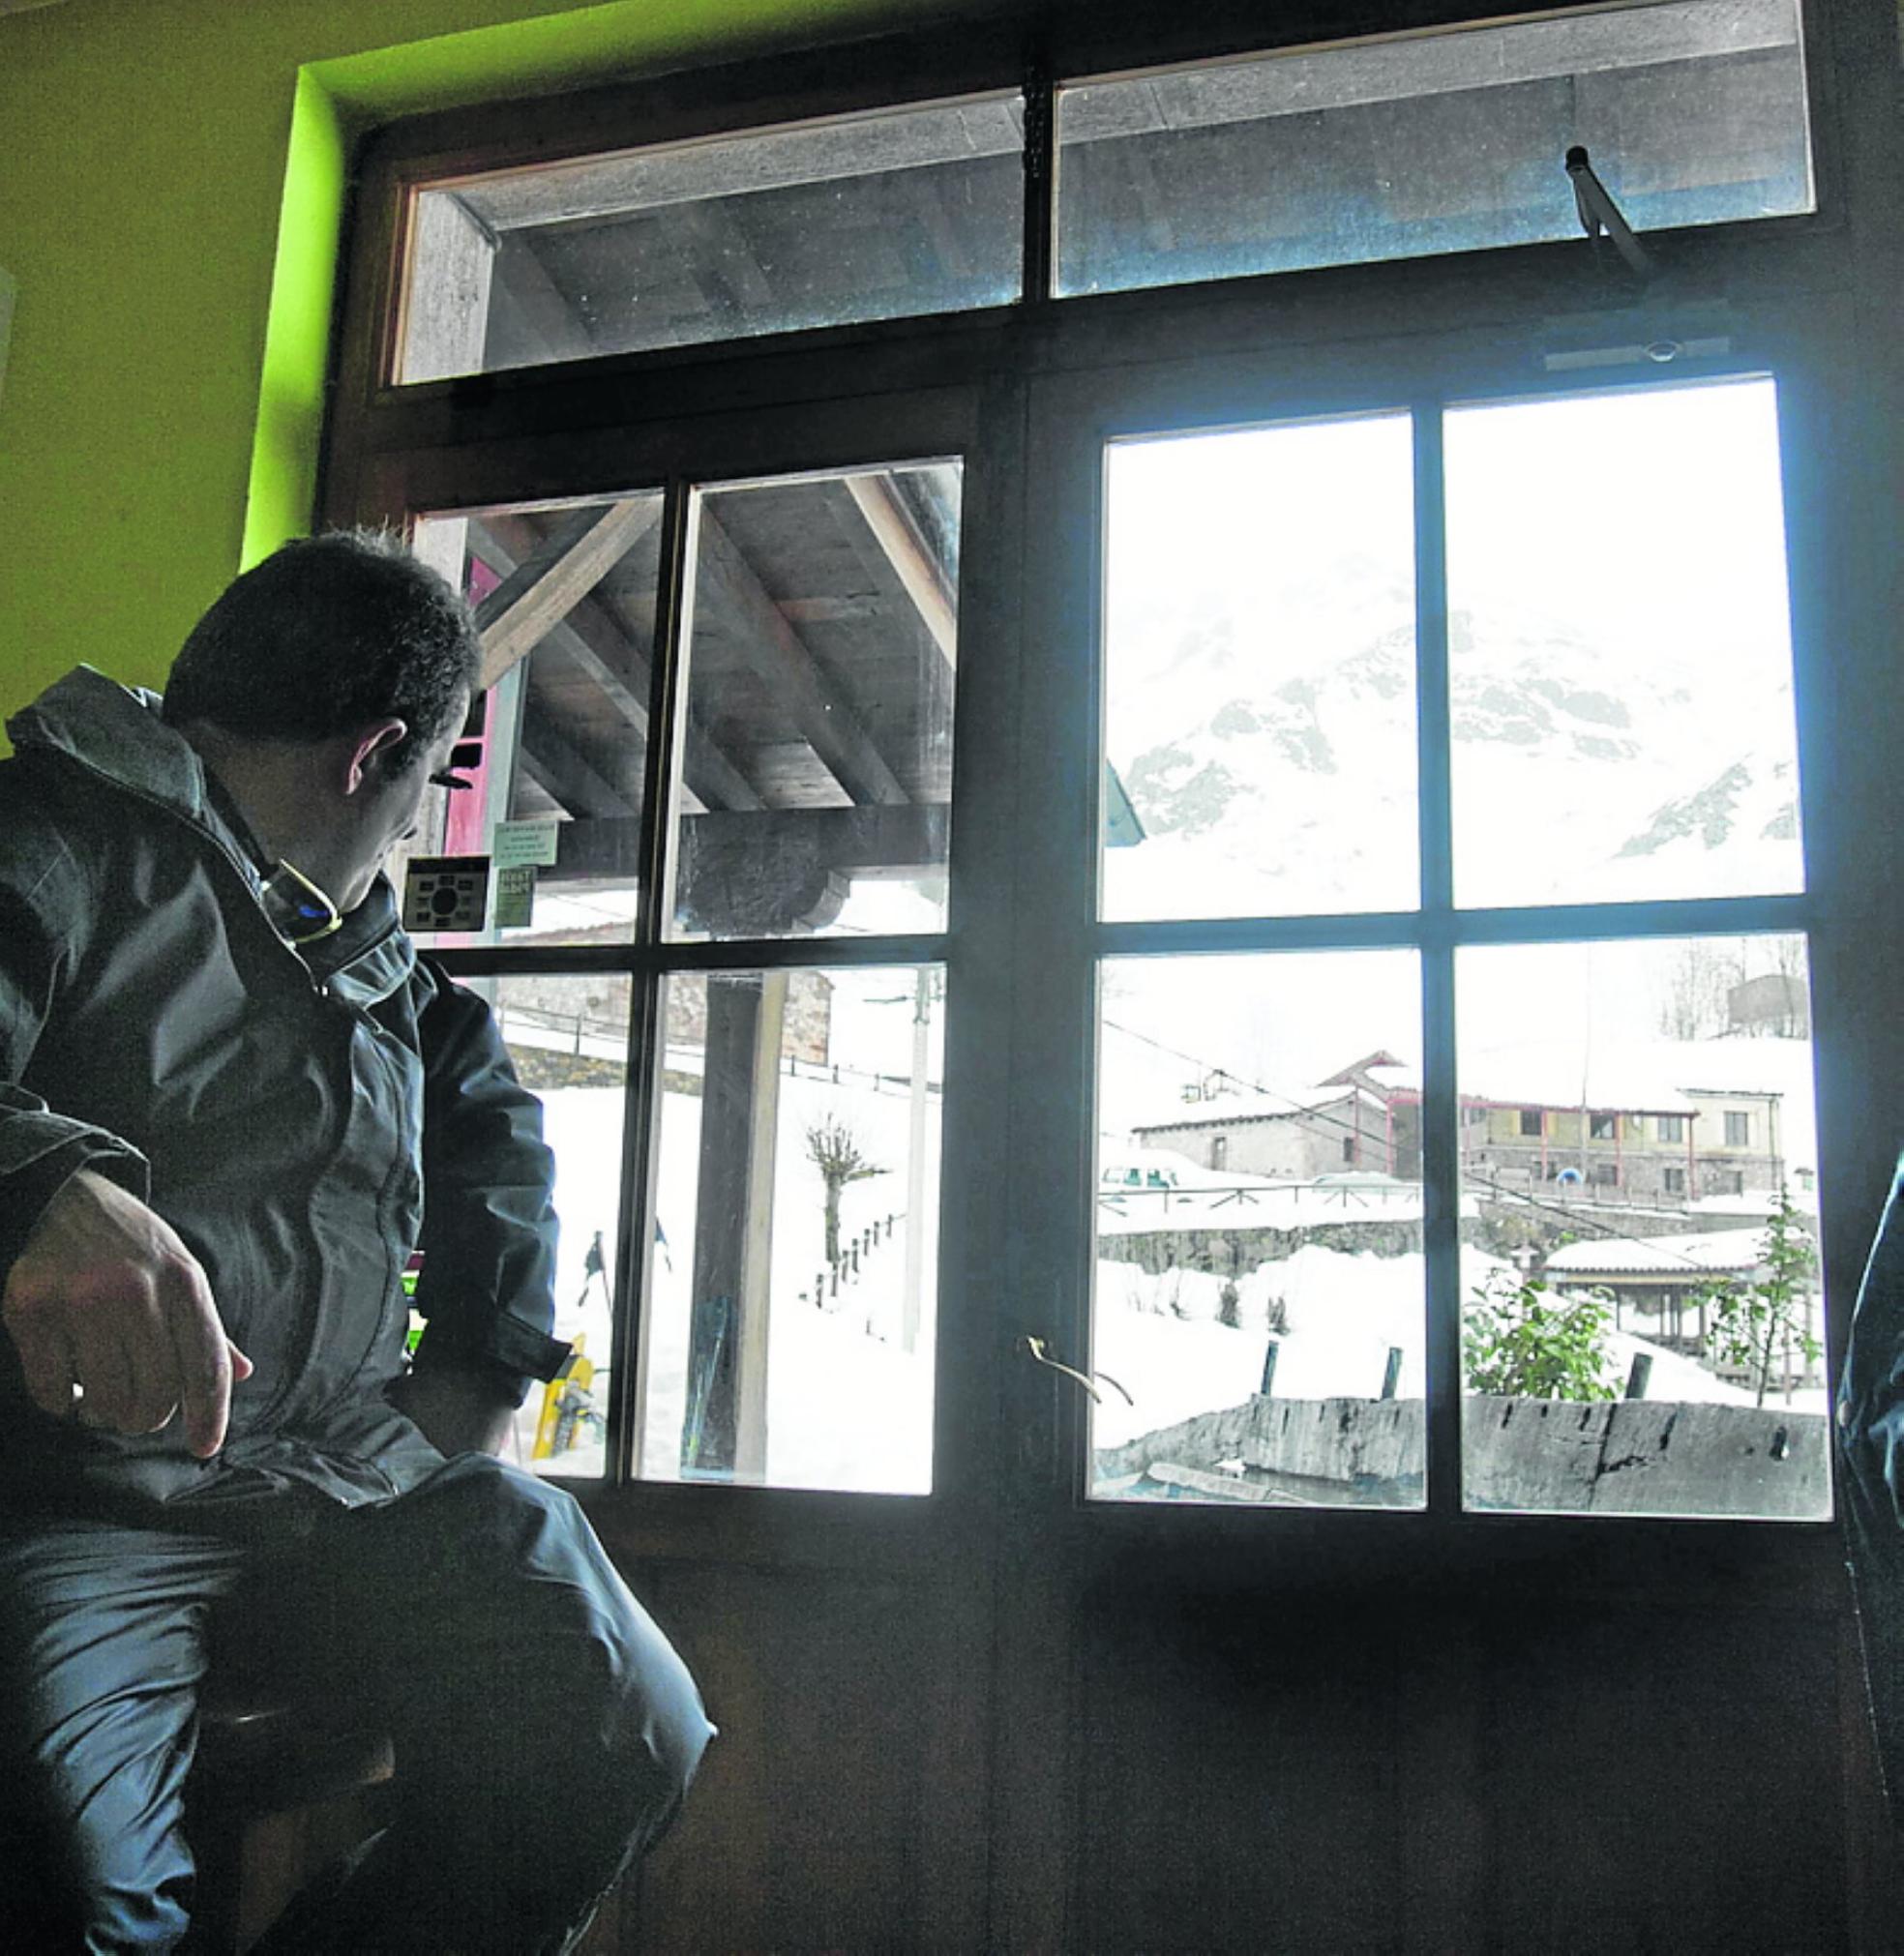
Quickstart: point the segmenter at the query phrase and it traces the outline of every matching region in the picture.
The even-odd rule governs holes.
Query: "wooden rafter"
[[[911,799],[837,687],[832,683],[714,515],[703,505],[699,518],[699,602],[722,605],[735,621],[738,646],[800,733],[853,802],[864,805],[901,806]]]
[[[847,489],[926,628],[950,666],[956,655],[956,608],[941,568],[896,491],[890,473],[854,474],[845,478]]]
[[[549,633],[541,644],[586,675],[636,740],[645,743],[649,725],[650,658],[623,618],[592,597],[584,597]],[[723,751],[699,725],[689,725],[683,759],[682,803],[689,814],[707,809],[744,811],[761,808],[762,798]],[[508,519],[491,519],[483,528],[483,554],[507,579],[515,575],[515,563],[502,531]]]
[[[519,751],[521,764],[544,790],[574,815],[587,818],[611,819],[633,816],[638,809],[619,788],[608,781],[553,728],[543,723],[521,741]]]
[[[479,685],[489,688],[538,643],[591,591],[636,542],[661,519],[662,497],[644,495],[580,509],[557,527],[540,548],[516,568],[480,605],[477,621],[484,647]]]

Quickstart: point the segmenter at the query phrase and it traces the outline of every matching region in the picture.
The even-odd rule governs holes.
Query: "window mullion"
[[[1034,304],[1051,298],[1056,200],[1056,147],[1054,81],[1043,48],[1034,47],[1027,56],[1023,82],[1025,122],[1023,155],[1025,196],[1023,226],[1023,272],[1022,302]]]
[[[632,972],[626,1069],[628,1095],[623,1133],[621,1213],[630,1223],[620,1232],[613,1303],[615,1365],[607,1441],[610,1483],[624,1486],[637,1477],[648,1325],[644,1305],[651,1292],[655,1169],[666,1043],[665,974],[654,956],[671,910],[671,804],[680,745],[676,725],[684,691],[686,649],[692,626],[691,566],[696,501],[691,486],[677,477],[667,485],[660,551],[640,832],[640,875],[634,935],[638,962]]]
[[[1417,730],[1422,939],[1423,1068],[1422,1138],[1423,1223],[1428,1319],[1425,1374],[1428,1505],[1432,1512],[1456,1513],[1461,1501],[1460,1405],[1459,1171],[1456,1106],[1452,895],[1451,726],[1449,698],[1445,510],[1442,405],[1433,400],[1417,402],[1413,408]]]

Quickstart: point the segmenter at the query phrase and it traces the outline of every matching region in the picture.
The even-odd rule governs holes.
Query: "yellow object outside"
[[[571,1359],[558,1376],[546,1383],[531,1457],[535,1460],[549,1459],[572,1447],[581,1421],[573,1415],[578,1402],[585,1403],[595,1371],[594,1363],[584,1355],[585,1333],[575,1337]]]

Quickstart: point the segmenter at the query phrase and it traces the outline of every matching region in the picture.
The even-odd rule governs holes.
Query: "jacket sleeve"
[[[143,1200],[150,1192],[145,1158],[129,1142],[91,1123],[64,1115],[23,1083],[73,969],[78,937],[92,912],[83,875],[56,827],[14,796],[0,791],[0,1284],[54,1195],[72,1174],[88,1167],[109,1175]]]
[[[1844,1466],[1875,1516],[1882,1515],[1887,1528],[1904,1540],[1904,1162],[1900,1160],[1856,1300],[1844,1372],[1837,1396],[1836,1431]]]
[[[521,1402],[530,1378],[551,1379],[567,1361],[571,1348],[550,1336],[557,1223],[552,1205],[553,1157],[542,1139],[541,1104],[519,1082],[489,1007],[481,997],[426,965],[433,991],[417,1020],[425,1069],[423,1263],[414,1302],[428,1323],[415,1360],[419,1371],[476,1362],[494,1367],[500,1387]]]
[[[1844,1538],[1863,1655],[1868,1708],[1893,1820],[1904,1822],[1904,1162],[1900,1162],[1857,1298],[1834,1424],[1841,1468],[1839,1480]]]

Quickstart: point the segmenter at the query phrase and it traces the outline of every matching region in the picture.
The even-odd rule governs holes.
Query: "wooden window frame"
[[[441,508],[623,486],[630,447],[643,456],[640,478],[680,488],[704,430],[751,418],[761,454],[774,452],[775,431],[827,423],[835,431],[814,466],[876,458],[889,402],[934,400],[978,443],[978,501],[997,506],[1025,480],[1024,404],[1034,384],[1148,363],[1262,363],[1325,346],[1347,358],[1408,317],[1413,338],[1504,343],[1538,321],[1591,322],[1619,313],[1583,244],[1571,241],[1064,299],[1047,298],[1051,124],[1038,92],[1063,79],[1263,49],[1261,10],[1229,5],[1190,14],[1142,0],[1110,18],[1057,17],[1029,32],[994,20],[944,34],[896,36],[835,49],[405,122],[376,133],[362,152],[342,296],[319,509],[330,521],[397,517],[420,483],[443,485]],[[1026,293],[1009,308],[596,359],[395,388],[382,381],[412,187],[451,173],[1028,84]],[[1843,289],[1850,239],[1832,84],[1834,24],[1820,0],[1804,10],[1817,207],[1812,214],[1656,234],[1681,281],[1722,311],[1766,294],[1781,314],[1802,313],[1822,371],[1854,336],[1831,298]],[[1812,904],[1831,978],[1842,989],[1851,964],[1838,935],[1870,879],[1821,813],[1834,728],[1802,726],[1808,847],[1825,852]],[[943,940],[905,940],[908,960],[1010,957],[1010,900],[986,898],[956,916]],[[1826,1107],[1828,1187],[1846,1186],[1845,1216],[1873,1213],[1857,1153],[1872,1133],[1865,1110]],[[940,1425],[996,1403],[992,1352],[940,1353]],[[1280,24],[1290,46],[1366,33],[1376,9],[1347,0],[1317,0]],[[1831,1372],[1840,1363],[1861,1230],[1827,1228]],[[1826,1526],[1698,1523],[1706,1541],[1750,1540],[1750,1555],[1817,1571],[1810,1553],[1770,1547],[1775,1538],[1823,1540]],[[1266,1524],[1319,1543],[1340,1516],[1249,1516],[1254,1537],[1229,1514],[1172,1517],[1214,1544],[1260,1539]],[[1023,634],[1008,556],[966,611],[971,630],[1015,649]],[[1011,739],[1006,710],[988,696],[959,733],[961,791]],[[1352,1528],[1428,1526],[1440,1535],[1502,1529],[1519,1519],[1463,1515],[1443,1498],[1424,1517],[1354,1518]],[[1460,25],[1487,14],[1446,1],[1383,9],[1384,32]],[[823,1533],[842,1498],[745,1489],[744,1501],[806,1516]],[[1834,612],[1812,570],[1793,598],[1814,643]],[[878,1500],[850,1497],[860,1523],[894,1555],[907,1538],[904,1519],[880,1520]],[[473,974],[527,968],[506,950],[458,954],[456,967]],[[1652,1517],[1620,1523],[1620,1538],[1684,1536],[1688,1523]],[[1541,1517],[1553,1542],[1603,1538],[1608,1524]],[[1826,466],[1823,456],[1799,457],[1800,494],[1817,494]],[[1154,1515],[1098,1518],[1138,1540],[1157,1527]],[[590,969],[593,954],[544,954],[535,969]],[[1582,931],[1619,920],[1620,906],[1592,906],[1575,919]],[[971,822],[996,834],[1004,813],[981,795]],[[1185,946],[1243,940],[1215,928],[1179,934]],[[666,1510],[681,1490],[640,1482],[643,1498]],[[953,1501],[980,1494],[975,1481],[935,1478]],[[654,957],[630,949],[615,967],[658,972]],[[632,1305],[627,1276],[619,1298],[624,1337]],[[618,1473],[599,1497],[611,1506],[625,1484]]]

